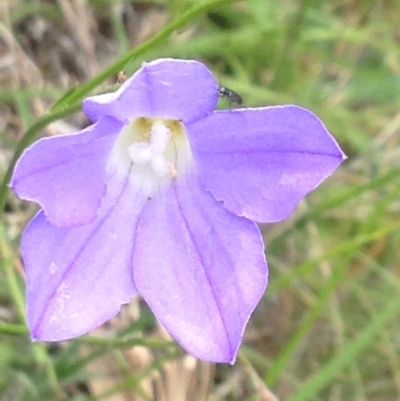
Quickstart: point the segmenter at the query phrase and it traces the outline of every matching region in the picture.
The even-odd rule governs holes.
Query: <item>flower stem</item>
[[[51,108],[55,111],[62,107],[65,103],[70,104],[79,101],[93,89],[110,77],[117,74],[130,60],[135,59],[147,52],[149,50],[168,38],[174,31],[181,29],[191,21],[200,15],[215,7],[221,6],[225,4],[235,3],[240,0],[214,0],[210,1],[205,1],[194,6],[185,13],[173,21],[147,41],[128,52],[114,63],[105,69],[95,77],[69,93],[66,97],[64,97]]]

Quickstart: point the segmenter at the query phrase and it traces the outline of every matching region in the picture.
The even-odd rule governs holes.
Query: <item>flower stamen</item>
[[[108,165],[108,171],[115,171],[120,174],[128,175],[136,182],[142,182],[147,195],[151,196],[156,189],[170,184],[176,177],[185,172],[192,164],[192,155],[184,127],[180,121],[164,118],[153,118],[142,117],[133,120],[123,128],[113,148]]]

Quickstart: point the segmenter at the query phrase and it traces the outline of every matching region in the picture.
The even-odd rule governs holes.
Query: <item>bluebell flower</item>
[[[265,291],[268,273],[263,241],[257,223],[271,223],[281,221],[290,215],[300,200],[333,172],[344,159],[344,154],[323,124],[311,111],[292,105],[271,107],[216,110],[220,89],[211,72],[201,62],[172,59],[161,59],[145,64],[115,92],[87,98],[82,108],[94,124],[77,133],[41,139],[25,151],[16,166],[11,186],[20,198],[37,202],[41,209],[24,231],[21,246],[27,280],[27,321],[34,340],[55,341],[69,339],[91,331],[117,314],[121,306],[139,294],[172,336],[190,353],[204,360],[231,363],[235,360],[247,321]]]

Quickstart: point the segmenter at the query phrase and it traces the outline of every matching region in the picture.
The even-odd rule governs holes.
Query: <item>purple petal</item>
[[[178,178],[170,190],[153,198],[145,208],[139,222],[134,257],[134,278],[137,288],[161,322],[167,329],[188,352],[204,360],[219,362],[234,362],[245,326],[251,313],[257,304],[265,289],[267,280],[267,267],[264,255],[264,248],[260,232],[254,223],[229,213],[206,192],[202,191],[195,180],[188,184]]]
[[[33,339],[48,341],[57,341],[79,336],[97,327],[118,313],[121,305],[130,301],[136,292],[132,274],[133,245],[138,216],[146,200],[140,198],[132,186],[125,183],[114,184],[114,188],[109,188],[97,219],[90,224],[70,229],[49,225],[42,211],[34,218],[24,232],[22,239],[22,253],[25,264],[27,287],[27,308],[28,322]]]
[[[165,117],[172,118],[186,122],[200,118],[214,110],[218,100],[218,85],[211,73],[203,64],[192,60],[160,59],[149,63],[144,63],[142,67],[115,92],[92,97],[85,100],[83,104],[83,108],[88,117],[94,121],[105,115],[110,115],[122,121],[126,121],[134,117]]]
[[[51,224],[58,226],[71,227],[88,223],[94,219],[105,191],[106,169],[105,171],[106,161],[116,136],[122,128],[122,124],[114,119],[105,117],[95,124],[78,133],[45,138],[40,140],[27,149],[17,163],[10,185],[20,198],[36,202],[40,204]]]
[[[216,200],[223,202],[225,207],[237,215],[246,217],[257,222],[275,222],[286,218],[293,210],[301,199],[316,187],[335,170],[345,157],[338,145],[320,120],[312,113],[305,109],[294,106],[279,106],[264,108],[218,112],[188,127],[188,134],[200,179],[205,188],[211,192]]]

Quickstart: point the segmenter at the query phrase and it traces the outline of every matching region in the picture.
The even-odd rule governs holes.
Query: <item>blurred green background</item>
[[[290,400],[321,400],[394,401],[400,399],[400,99],[400,4],[398,0],[298,0],[131,1],[93,0],[1,0],[0,15],[0,170],[3,180],[0,196],[3,211],[0,229],[0,400],[110,400],[114,401],[159,400]],[[142,62],[165,56],[197,59],[207,64],[221,83],[243,95],[245,107],[290,103],[305,106],[319,115],[350,157],[339,170],[303,202],[289,220],[263,228],[271,272],[269,288],[249,323],[237,363],[233,366],[205,364],[186,355],[167,339],[144,304],[137,302],[95,334],[59,344],[31,343],[24,322],[24,282],[19,250],[20,232],[35,211],[35,206],[20,201],[6,190],[13,163],[24,148],[40,136],[72,131],[89,123],[79,110],[82,98],[116,83],[119,70],[131,75]],[[220,107],[230,107],[223,99]]]

